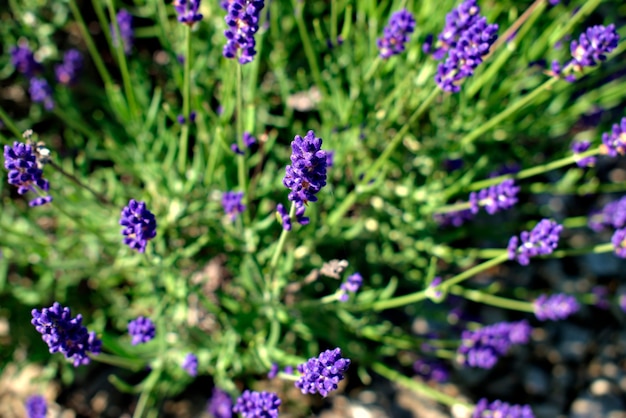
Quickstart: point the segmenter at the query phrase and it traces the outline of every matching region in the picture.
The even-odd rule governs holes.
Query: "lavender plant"
[[[569,325],[590,321],[598,337],[623,324],[626,301],[619,268],[605,270],[626,256],[626,224],[622,158],[626,151],[624,100],[622,7],[610,0],[534,1],[355,2],[186,1],[134,3],[71,0],[59,5],[14,1],[0,18],[0,132],[7,181],[0,184],[0,313],[11,330],[0,338],[2,367],[13,362],[42,364],[41,385],[60,378],[67,392],[106,371],[114,388],[134,400],[115,407],[134,417],[163,416],[166,401],[178,395],[205,401],[195,406],[216,418],[308,416],[335,401],[385,379],[435,400],[442,411],[469,416],[534,417],[544,399],[553,396],[561,414],[571,410],[571,397],[522,389],[494,393],[475,369],[513,376],[517,357],[529,362]],[[29,416],[43,416],[53,400],[47,395],[20,400]],[[537,360],[538,367],[567,367],[558,354]],[[558,277],[556,266],[579,265]],[[569,390],[589,383],[576,377]],[[604,270],[589,261],[602,257]]]

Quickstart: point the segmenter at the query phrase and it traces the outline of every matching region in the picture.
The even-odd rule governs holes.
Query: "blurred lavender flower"
[[[591,145],[591,141],[582,140],[584,141],[574,141],[571,146],[571,151],[576,155],[588,151]],[[592,156],[581,158],[576,161],[577,166],[582,168],[594,166],[596,162],[596,157]]]
[[[612,24],[607,26],[598,25],[587,28],[585,32],[581,34],[578,41],[573,40],[570,45],[570,49],[573,59],[567,64],[574,67],[575,70],[581,71],[583,67],[595,66],[599,62],[606,60],[606,55],[614,50],[618,46],[619,36],[615,30],[615,25]]]
[[[471,193],[469,199],[471,212],[474,214],[478,213],[480,207],[484,207],[487,212],[491,215],[496,213],[502,210],[506,210],[512,207],[518,202],[517,195],[520,189],[519,187],[515,186],[515,183],[513,179],[507,179],[500,183],[481,190],[478,193],[474,192]]]
[[[626,155],[626,117],[622,117],[620,124],[614,124],[610,133],[609,132],[603,133],[602,137],[603,149],[603,153],[615,158],[618,155]]]
[[[616,255],[621,258],[626,258],[626,228],[616,229],[611,239],[611,243],[613,244]]]
[[[531,257],[550,254],[558,247],[559,235],[563,228],[562,226],[551,220],[547,219],[542,219],[530,232],[524,231],[520,234],[520,238],[513,236],[510,240],[507,248],[509,259],[512,260],[516,259],[521,265],[528,265]],[[519,245],[520,239],[522,244]]]
[[[284,373],[289,375],[294,374],[294,370],[293,366],[288,366],[290,365],[286,366],[285,367],[283,370]]]
[[[142,316],[141,316],[129,322],[128,326],[128,330],[129,334],[132,338],[131,343],[132,345],[136,345],[149,342],[154,339],[156,330],[155,325],[150,319]]]
[[[259,28],[259,19],[260,13],[264,6],[264,1],[254,0],[232,0],[228,6],[225,20],[228,27],[224,32],[227,42],[223,49],[223,56],[229,59],[233,59],[237,57],[240,50],[239,61],[242,65],[251,62],[256,54],[256,42],[254,36]],[[223,8],[226,2],[222,2]]]
[[[232,418],[232,399],[228,393],[216,387],[214,387],[212,394],[207,406],[207,412],[213,416],[213,418]]]
[[[579,310],[580,306],[574,297],[566,294],[554,294],[549,296],[545,294],[541,294],[533,303],[534,311],[535,315],[539,320],[544,321],[548,320],[555,321],[565,319]]]
[[[41,169],[37,160],[37,155],[33,146],[29,144],[22,143],[15,141],[12,147],[7,145],[4,146],[4,166],[8,171],[8,183],[18,187],[18,194],[22,195],[29,191],[32,191],[40,196],[28,202],[30,207],[43,205],[52,201],[52,197],[47,194],[49,187],[49,181],[43,178],[43,170]]]
[[[619,296],[618,303],[621,310],[626,313],[626,294],[623,294]]]
[[[43,69],[42,65],[34,59],[34,55],[26,43],[20,43],[19,45],[11,48],[10,50],[11,58],[11,62],[18,72],[29,78],[42,71]]]
[[[466,32],[469,28],[475,24],[479,18],[480,8],[477,4],[476,0],[466,0],[446,15],[446,23],[442,31],[438,36],[437,49],[433,52],[433,57],[437,60],[444,58],[447,53],[452,49],[456,48],[458,42],[462,34]],[[430,39],[429,44],[432,44],[432,35],[429,35]],[[432,50],[432,45],[427,49]]]
[[[350,364],[350,360],[341,357],[341,352],[340,348],[334,348],[336,349],[323,351],[317,358],[311,358],[305,363],[298,365],[297,369],[301,374],[300,378],[295,382],[295,387],[300,389],[303,394],[313,394],[318,393],[324,397],[328,396],[328,394],[338,388],[338,382],[344,379],[344,374],[347,370]]]
[[[47,410],[47,404],[46,400],[43,396],[39,395],[32,395],[26,399],[25,405],[26,413],[27,418],[46,418]]]
[[[413,365],[413,370],[426,381],[433,381],[441,383],[447,381],[449,377],[449,370],[445,363],[439,359],[422,358],[415,361]]]
[[[279,371],[279,367],[278,363],[272,363],[271,367],[267,375],[268,379],[273,379],[277,376]]]
[[[186,120],[183,114],[178,114],[176,118],[177,122],[182,125],[185,124]]]
[[[136,250],[141,253],[145,252],[148,241],[156,236],[156,229],[157,225],[155,216],[146,207],[145,202],[135,200],[131,199],[126,207],[124,207],[121,213],[120,225],[124,226],[122,233],[125,237],[123,242],[131,248]]]
[[[288,196],[289,200],[295,203],[296,207],[296,216],[299,223],[304,225],[308,223],[309,219],[304,217],[305,205],[309,202],[313,202],[317,201],[316,194],[326,185],[327,171],[327,156],[326,151],[321,150],[323,139],[315,137],[314,131],[310,130],[303,138],[297,134],[291,144],[292,147],[291,164],[286,167],[286,173],[282,183],[291,190]]]
[[[346,302],[349,297],[349,293],[355,293],[358,291],[362,284],[363,279],[360,273],[357,272],[347,277],[346,281],[342,283],[340,287],[340,291],[339,300],[342,302]]]
[[[534,415],[529,405],[513,405],[497,400],[489,404],[486,398],[481,398],[477,404],[472,415],[472,418],[502,417],[503,418],[534,418]]]
[[[617,229],[622,228],[626,225],[626,195],[618,200],[607,203],[600,211],[590,214],[588,224],[591,229],[598,232],[605,227],[609,227]]]
[[[384,28],[383,37],[377,39],[377,46],[380,52],[380,57],[383,59],[387,59],[394,55],[397,55],[405,51],[405,45],[409,39],[409,35],[414,32],[416,22],[412,14],[407,9],[403,9],[392,14],[386,27]]]
[[[56,80],[61,84],[68,85],[74,84],[77,80],[83,65],[83,56],[77,49],[71,49],[66,51],[64,55],[63,62],[55,67]]]
[[[175,0],[173,4],[178,15],[178,21],[185,24],[190,26],[199,21],[203,19],[203,15],[199,12],[200,0]]]
[[[134,40],[134,33],[132,25],[133,21],[133,17],[128,11],[124,9],[120,9],[117,15],[117,21],[119,29],[120,36],[122,40],[123,49],[126,55],[129,55],[132,49],[133,44]],[[117,47],[118,43],[117,37],[115,29],[112,24],[110,29],[112,40],[113,45]]]
[[[282,204],[278,204],[276,208],[276,212],[278,217],[279,217],[282,222],[282,226],[284,230],[289,231],[293,228],[292,227],[291,219],[287,210]]]
[[[68,359],[72,361],[75,367],[88,364],[90,360],[88,353],[95,355],[100,353],[101,349],[101,342],[93,332],[88,332],[87,328],[82,325],[82,315],[78,314],[75,318],[72,318],[70,309],[62,306],[56,301],[50,308],[44,308],[40,311],[34,308],[31,312],[33,318],[31,321],[37,331],[42,334],[42,339],[48,345],[50,353],[60,352]]]
[[[279,414],[279,408],[281,401],[277,394],[272,392],[260,392],[245,390],[237,400],[235,405],[233,408],[233,412],[238,413],[244,418],[277,418]]]
[[[231,221],[235,222],[234,221],[239,213],[242,213],[246,207],[242,204],[242,200],[245,193],[242,192],[229,191],[222,194],[222,205],[226,214],[229,215]]]
[[[606,310],[610,308],[610,303],[608,298],[609,296],[609,289],[605,286],[593,286],[590,293],[594,296],[593,305],[601,309],[605,309]]]
[[[463,331],[461,343],[457,351],[459,364],[488,369],[492,368],[496,363],[498,358],[506,354],[512,345],[527,343],[530,337],[531,329],[526,321],[521,321],[517,322],[501,322],[472,331],[468,330]]]
[[[53,110],[55,105],[54,101],[52,97],[52,90],[50,86],[47,81],[43,78],[38,77],[34,77],[30,79],[29,91],[32,101],[38,103],[42,103],[45,109],[49,111]]]
[[[463,210],[451,212],[443,213],[435,213],[433,216],[434,220],[441,226],[445,227],[450,226],[454,227],[458,227],[465,223],[465,222],[473,219],[474,215],[470,209],[463,209]]]
[[[197,376],[198,360],[197,356],[196,355],[192,353],[188,353],[184,359],[183,362],[181,366],[189,375],[193,377]]]
[[[248,132],[244,132],[242,136],[242,141],[244,146],[249,149],[250,148],[256,143],[256,138],[253,136]],[[244,151],[240,149],[238,144],[235,141],[235,143],[231,145],[231,149],[236,153],[240,155],[244,155]]]

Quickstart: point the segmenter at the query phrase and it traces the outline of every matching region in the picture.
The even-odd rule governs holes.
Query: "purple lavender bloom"
[[[528,342],[532,330],[526,321],[510,322],[501,322],[472,331],[468,330],[463,331],[461,344],[457,351],[459,364],[487,369],[492,368],[496,363],[498,358],[506,354],[511,346],[515,344],[523,344]]]
[[[132,338],[131,344],[136,345],[149,342],[154,339],[156,330],[155,325],[150,319],[142,316],[141,316],[129,322],[128,326],[128,330],[129,334]]]
[[[426,381],[433,381],[441,383],[447,381],[449,377],[449,370],[445,363],[438,359],[423,358],[415,361],[413,365],[413,370]]]
[[[135,200],[131,199],[126,207],[125,206],[121,213],[120,225],[124,226],[122,233],[125,237],[123,242],[131,248],[136,250],[141,253],[145,252],[148,241],[156,236],[156,229],[157,225],[155,216],[146,207],[145,202]]]
[[[208,403],[207,408],[207,412],[213,416],[213,418],[232,418],[232,399],[228,393],[216,387],[213,390],[212,395]]]
[[[621,310],[626,313],[626,293],[619,296],[618,303]]]
[[[290,365],[286,366],[285,367],[283,370],[284,373],[290,375],[294,373],[294,369],[293,366],[288,366]]]
[[[222,197],[222,205],[226,214],[230,217],[231,221],[234,221],[239,213],[241,213],[245,210],[245,206],[242,202],[243,196],[243,192],[238,192],[230,191],[224,193]]]
[[[256,143],[256,138],[253,136],[248,132],[244,132],[242,136],[242,140],[245,147],[250,148]]]
[[[29,78],[42,71],[43,69],[42,65],[35,60],[33,52],[30,49],[27,44],[21,44],[10,49],[11,58],[11,62],[17,71]]]
[[[534,415],[529,405],[513,405],[497,400],[489,404],[486,398],[481,398],[476,406],[472,415],[472,418],[503,417],[504,418],[534,418]]]
[[[303,137],[296,135],[291,144],[292,147],[291,164],[286,167],[286,173],[282,183],[291,190],[287,198],[296,204],[296,213],[298,222],[302,224],[308,223],[308,218],[304,218],[305,205],[309,202],[313,202],[317,201],[316,194],[326,185],[327,171],[327,156],[326,151],[321,150],[323,139],[315,137],[315,132],[311,130]]]
[[[605,227],[610,227],[616,229],[623,228],[626,224],[626,195],[618,200],[608,203],[598,212],[593,213],[590,215],[588,224],[591,229],[598,232]]]
[[[87,328],[82,325],[82,315],[78,314],[75,318],[72,318],[70,309],[62,306],[56,301],[50,308],[44,308],[40,311],[33,309],[31,313],[33,318],[31,321],[37,331],[42,334],[42,339],[48,345],[50,353],[61,352],[65,357],[73,362],[74,367],[87,364],[91,361],[88,353],[95,355],[99,354],[101,350],[101,342],[93,332],[88,332]]]
[[[323,352],[316,358],[311,358],[305,363],[298,365],[297,369],[301,374],[300,378],[295,382],[295,387],[300,389],[303,394],[313,394],[318,393],[324,397],[328,396],[328,394],[338,388],[338,382],[344,379],[344,374],[347,370],[350,364],[350,360],[342,358],[340,347],[333,350],[327,350]]]
[[[55,105],[54,101],[52,97],[52,90],[50,86],[47,81],[43,78],[38,77],[34,77],[30,79],[29,91],[32,101],[38,103],[42,103],[45,109],[49,111],[53,110]]]
[[[254,0],[232,0],[228,6],[227,13],[225,20],[228,27],[224,32],[227,42],[223,49],[223,56],[229,59],[235,59],[239,52],[239,63],[244,64],[251,62],[256,54],[256,42],[254,36],[259,28],[259,19],[260,13],[264,6],[264,1]]]
[[[339,300],[342,302],[346,302],[349,297],[349,293],[356,293],[362,285],[363,279],[360,273],[356,273],[351,275],[347,277],[346,281],[342,283],[340,287],[340,291]]]
[[[563,228],[562,226],[551,220],[547,219],[543,219],[530,232],[524,231],[520,234],[520,238],[513,236],[510,240],[507,248],[509,259],[512,260],[516,259],[521,265],[528,265],[532,257],[551,254],[558,247],[559,235]]]
[[[438,36],[438,47],[434,52],[432,57],[438,60],[444,58],[448,51],[455,48],[462,34],[466,32],[470,27],[474,25],[480,16],[480,9],[475,0],[466,0],[446,15],[446,23],[442,31]],[[432,36],[430,42],[432,44]]]
[[[474,215],[470,209],[463,209],[463,210],[451,212],[443,213],[435,213],[433,216],[434,219],[440,226],[445,227],[451,226],[454,227],[458,227],[462,225],[466,222],[473,219]]]
[[[576,155],[588,151],[591,145],[591,141],[582,140],[584,141],[574,141],[571,146],[571,151]],[[596,158],[593,156],[588,156],[590,157],[585,157],[577,160],[576,162],[577,166],[582,168],[594,166],[596,162]]]
[[[279,216],[282,222],[282,226],[284,230],[289,231],[292,229],[291,216],[290,218],[289,213],[287,210],[282,204],[278,204],[276,208],[277,215]]]
[[[622,117],[620,124],[614,124],[610,133],[609,132],[603,133],[602,137],[603,149],[603,153],[615,158],[618,155],[626,155],[626,117]]]
[[[506,210],[512,207],[518,202],[517,195],[520,189],[519,187],[515,186],[515,183],[513,179],[507,179],[500,183],[481,190],[478,193],[474,192],[471,193],[469,198],[470,204],[470,211],[474,214],[478,213],[480,207],[484,207],[487,212],[491,215],[503,210]]]
[[[26,414],[27,418],[46,418],[47,410],[47,403],[45,398],[41,395],[33,395],[28,397],[25,403]]]
[[[533,303],[534,311],[535,315],[539,320],[544,321],[548,320],[555,321],[565,319],[579,310],[580,306],[574,297],[566,294],[554,294],[549,296],[545,294],[541,294]]]
[[[387,59],[394,55],[397,55],[405,51],[405,45],[409,39],[409,35],[414,32],[416,22],[412,14],[407,9],[403,9],[392,14],[386,27],[384,28],[383,37],[377,39],[377,46],[380,51],[380,57],[383,59]]]
[[[173,4],[178,15],[178,21],[187,25],[192,25],[196,22],[202,20],[203,16],[201,13],[199,13],[200,0],[175,0]]]
[[[560,3],[560,0],[549,0],[549,4],[553,6],[554,6]]]
[[[186,120],[183,114],[178,114],[176,118],[177,122],[182,125],[185,124]]]
[[[193,377],[197,376],[198,363],[198,359],[196,355],[192,353],[188,353],[184,359],[182,364],[181,365],[181,366],[189,375]]]
[[[123,48],[126,55],[129,55],[132,49],[133,44],[134,40],[134,33],[132,25],[133,21],[133,17],[128,11],[124,9],[120,9],[117,15],[117,21],[118,25]],[[114,46],[118,46],[118,42],[115,29],[112,24],[110,30],[111,30],[112,42]]]
[[[83,56],[77,49],[71,49],[66,51],[64,55],[63,62],[55,67],[56,80],[61,84],[68,85],[75,84],[78,78],[80,70],[82,69],[83,63]]]
[[[189,114],[189,119],[190,123],[195,123],[196,118],[197,116],[197,112],[195,111],[191,111]]]
[[[616,230],[612,236],[611,241],[614,247],[614,250],[617,256],[621,258],[626,258],[626,228],[622,228]]]
[[[43,172],[37,160],[37,156],[33,147],[29,144],[22,143],[15,141],[12,147],[7,145],[4,146],[4,166],[8,171],[8,183],[18,188],[18,194],[22,195],[29,191],[32,191],[40,196],[28,202],[31,207],[43,205],[52,201],[52,197],[47,194],[49,187],[49,181],[43,178]]]
[[[581,34],[578,41],[573,40],[570,45],[570,49],[573,59],[568,65],[572,65],[576,71],[580,71],[584,67],[594,66],[599,62],[606,60],[606,55],[616,48],[619,40],[619,36],[615,30],[615,25],[612,24],[605,27],[600,25],[589,27],[585,32]]]
[[[277,394],[272,392],[260,392],[245,390],[237,400],[235,405],[233,408],[233,412],[238,413],[244,418],[277,418],[279,414],[279,406],[281,405],[281,401]]]
[[[271,367],[267,375],[268,379],[273,379],[277,376],[279,371],[279,367],[278,363],[272,363]]]

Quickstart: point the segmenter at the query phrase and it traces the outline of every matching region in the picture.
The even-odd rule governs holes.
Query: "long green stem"
[[[316,55],[312,46],[311,40],[303,17],[303,5],[296,0],[291,2],[293,3],[295,10],[295,17],[305,54],[311,70],[312,75],[323,98],[328,98],[326,87],[321,76],[321,72],[318,64]]]
[[[108,205],[112,205],[112,203],[103,195],[97,192],[89,186],[84,183],[75,176],[65,171],[63,168],[52,161],[50,161],[47,163],[61,174],[66,177],[80,187],[86,190],[92,194],[97,198],[99,202]]]
[[[158,370],[152,372],[146,381],[135,410],[133,414],[133,418],[142,418],[145,416],[144,411],[147,406],[150,399],[151,393],[158,382],[163,371],[159,368]]]
[[[244,118],[243,110],[244,106],[243,101],[243,76],[242,65],[236,61],[233,62],[236,67],[236,127],[237,143],[241,151],[244,152],[244,155],[237,155],[237,163],[238,183],[241,190],[244,194],[243,203],[250,202],[250,198],[248,195],[248,186],[247,171],[245,155],[245,147],[243,142]],[[245,224],[249,224],[249,211],[244,211],[244,218]]]
[[[2,107],[0,107],[0,119],[4,122],[5,126],[9,128],[15,137],[20,139],[22,138],[22,134],[17,127],[10,116],[6,113]]]
[[[279,258],[283,250],[288,235],[290,231],[283,228],[275,249],[271,260],[269,265],[270,267],[270,272],[268,286],[267,286],[275,296],[278,290],[277,279],[275,276]],[[296,208],[295,203],[292,202],[289,213],[290,219],[292,219],[295,214]]]
[[[183,97],[183,116],[185,120],[181,128],[179,149],[178,158],[178,171],[184,176],[186,167],[188,148],[189,131],[190,99],[191,93],[190,89],[191,83],[191,25],[185,25],[185,49],[184,66]]]
[[[530,302],[516,300],[497,296],[482,292],[477,290],[467,289],[457,285],[450,287],[450,293],[478,303],[485,304],[501,308],[525,312],[534,312],[534,305]]]

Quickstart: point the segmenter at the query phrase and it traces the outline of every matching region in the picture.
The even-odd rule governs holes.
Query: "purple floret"
[[[44,308],[40,311],[33,309],[31,313],[33,318],[31,321],[37,331],[42,334],[42,338],[49,348],[50,353],[61,352],[67,359],[71,360],[75,367],[88,364],[90,361],[89,353],[96,355],[100,353],[101,349],[101,342],[93,332],[88,332],[87,328],[82,325],[82,315],[78,314],[76,317],[72,318],[70,309],[67,307],[63,307],[57,301],[50,308]]]
[[[626,228],[616,229],[611,239],[611,243],[613,244],[616,255],[621,258],[626,258]]]
[[[53,110],[55,105],[52,95],[52,90],[50,86],[47,81],[43,78],[38,77],[34,77],[30,79],[29,91],[32,101],[38,103],[42,103],[45,109],[49,111]]]
[[[598,25],[587,28],[585,32],[580,35],[579,40],[573,40],[570,45],[570,50],[573,58],[569,65],[573,65],[575,70],[579,71],[584,67],[594,66],[599,62],[606,60],[606,55],[614,50],[618,46],[619,36],[615,30],[615,25],[612,24],[607,26]]]
[[[487,418],[491,417],[514,418],[534,418],[534,415],[529,405],[511,405],[499,400],[489,403],[487,399],[481,398],[476,406],[472,415],[472,418]]]
[[[392,14],[386,27],[384,28],[383,37],[377,39],[377,46],[380,52],[380,57],[386,59],[404,52],[405,46],[409,39],[409,35],[414,32],[416,22],[412,14],[407,9],[403,9]]]
[[[4,146],[4,166],[8,171],[8,183],[18,188],[18,192],[21,196],[30,190],[40,196],[28,202],[31,207],[43,205],[52,201],[52,197],[47,194],[49,187],[49,182],[43,178],[43,170],[40,168],[34,148],[29,144],[22,143],[15,141],[12,147],[7,145]]]
[[[571,151],[576,155],[588,151],[591,146],[591,142],[584,140],[582,141],[574,141],[571,146]],[[583,167],[590,167],[595,165],[596,161],[596,157],[592,156],[581,158],[576,161],[577,166],[582,168]]]
[[[439,60],[445,57],[448,51],[455,48],[462,34],[466,32],[480,17],[480,8],[477,4],[476,0],[466,0],[446,15],[446,22],[442,31],[438,36],[437,48],[432,55],[435,59]],[[427,49],[432,49],[432,46]]]
[[[192,353],[188,353],[184,359],[182,364],[181,366],[189,375],[193,377],[197,376],[198,363],[198,359],[196,355]]]
[[[203,19],[203,15],[199,12],[200,0],[175,0],[173,4],[174,4],[175,9],[178,16],[178,21],[187,25],[191,25]]]
[[[347,277],[346,281],[342,283],[340,287],[340,291],[339,300],[342,302],[346,302],[349,297],[349,293],[356,293],[362,285],[363,279],[360,273],[357,272]]]
[[[611,132],[603,133],[602,138],[603,148],[603,152],[612,157],[615,157],[619,155],[626,155],[626,117],[622,117],[620,124],[613,124]]]
[[[516,259],[521,265],[528,265],[532,257],[551,254],[557,247],[560,233],[564,227],[551,220],[547,219],[543,219],[530,232],[524,231],[520,234],[520,238],[513,236],[510,240],[507,248],[509,259],[512,260]]]
[[[26,44],[21,44],[11,48],[10,52],[11,56],[11,62],[18,72],[29,78],[34,76],[34,75],[43,71],[43,68],[41,64],[35,60],[33,52],[30,49]]]
[[[120,9],[116,16],[123,48],[126,55],[129,55],[132,49],[134,38],[133,21],[133,17],[128,11],[124,9]],[[117,47],[118,43],[115,28],[111,24],[111,33],[113,45]]]
[[[548,320],[555,321],[565,319],[579,310],[580,306],[574,297],[566,294],[554,294],[549,296],[542,293],[533,303],[535,315],[539,320],[544,321]]]
[[[223,56],[230,59],[233,59],[239,56],[239,63],[244,64],[251,62],[256,54],[256,42],[254,36],[259,28],[260,13],[264,6],[264,1],[246,0],[232,0],[227,6],[227,13],[225,20],[228,27],[224,32],[227,42],[223,49]],[[222,8],[226,5],[223,1]]]
[[[129,334],[132,338],[131,343],[132,345],[136,345],[149,342],[154,339],[156,331],[155,324],[148,318],[141,316],[129,322],[128,326],[128,330]]]
[[[125,237],[123,241],[125,244],[141,253],[145,252],[148,241],[156,236],[156,229],[157,225],[155,216],[146,207],[145,202],[135,200],[131,199],[126,207],[122,210],[120,224],[124,227],[122,233]]]
[[[590,228],[597,232],[601,231],[603,228],[608,227],[616,229],[622,228],[626,226],[626,195],[618,200],[608,203],[599,211],[590,214],[588,224]]]
[[[213,418],[232,418],[232,399],[228,393],[216,387],[213,390],[212,395],[208,403],[207,408],[207,412],[213,416]]]
[[[298,365],[297,369],[301,374],[300,378],[295,382],[295,387],[300,389],[303,394],[313,394],[318,393],[324,397],[328,396],[329,393],[337,389],[339,381],[344,380],[344,374],[347,370],[350,364],[350,360],[341,357],[341,348],[334,348],[336,349],[323,351],[318,357],[311,358],[305,363]]]
[[[55,73],[57,81],[61,84],[68,85],[73,85],[77,80],[83,65],[83,56],[77,49],[69,49],[64,55],[63,62],[55,67]]]
[[[449,369],[443,361],[439,359],[435,359],[423,358],[415,361],[413,365],[413,370],[420,376],[425,380],[430,381],[440,382],[444,382],[448,380],[449,376]]]
[[[473,214],[478,213],[480,207],[484,207],[487,213],[494,214],[500,211],[509,209],[515,205],[518,201],[517,194],[519,192],[520,188],[516,186],[514,180],[508,179],[500,183],[481,190],[478,193],[472,192],[469,199],[470,203],[470,209]]]
[[[47,410],[47,404],[46,400],[43,396],[39,395],[33,395],[26,399],[25,405],[26,413],[27,418],[46,418]]]
[[[279,408],[281,404],[281,401],[277,394],[272,392],[260,392],[245,390],[237,400],[235,405],[233,408],[233,412],[241,414],[242,418],[277,418],[279,415]]]
[[[238,192],[230,191],[224,193],[222,197],[222,205],[225,213],[230,217],[231,221],[234,221],[239,213],[242,213],[246,208],[242,201],[244,195],[243,192]]]

